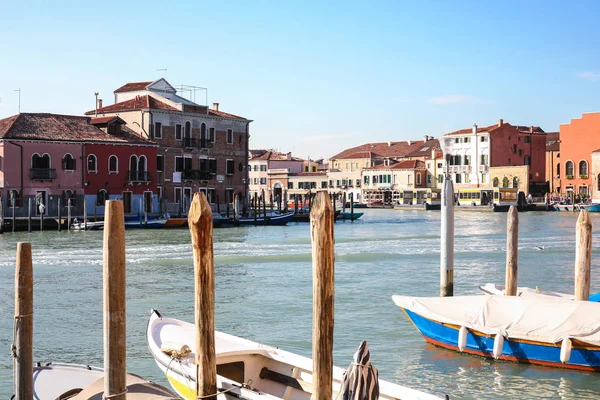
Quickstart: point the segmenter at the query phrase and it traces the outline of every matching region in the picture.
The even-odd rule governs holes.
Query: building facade
[[[98,187],[102,187],[109,174],[107,166],[106,176],[97,169],[95,173],[90,173],[89,148],[94,149],[96,167],[109,160],[110,154],[117,154],[124,160],[137,153],[138,147],[143,147],[148,157],[156,157],[156,145],[135,135],[112,130],[108,133],[93,125],[88,117],[51,114],[22,113],[0,121],[0,187],[7,200],[5,204],[11,211],[5,210],[5,216],[12,216],[13,206],[15,217],[28,217],[30,202],[32,216],[66,216],[70,210],[72,216],[79,216],[83,215],[85,201],[89,201],[88,193]],[[88,205],[88,215],[92,215],[96,198],[95,190]],[[147,187],[152,200],[156,200],[156,185]],[[118,182],[121,189],[127,183],[123,172],[123,180]],[[104,210],[99,210],[98,214],[102,215]],[[158,211],[154,207],[151,212]]]
[[[298,173],[303,171],[304,160],[296,157],[293,157],[291,153],[283,153],[270,150],[250,150],[248,171],[249,177],[249,192],[251,197],[257,195],[261,197],[263,190],[268,201],[278,197],[283,198],[284,192],[287,188],[288,180],[287,174],[294,173]]]
[[[385,205],[397,204],[404,196],[404,192],[410,192],[410,199],[412,199],[414,189],[427,187],[427,170],[424,161],[418,160],[405,160],[398,162],[387,162],[384,164],[362,170],[362,200],[367,203],[380,202]]]
[[[548,181],[549,188],[549,192],[557,195],[561,194],[560,158],[560,132],[547,132],[546,151],[546,177]]]
[[[152,140],[158,144],[158,154],[155,162],[157,171],[156,180],[159,196],[168,212],[186,212],[194,192],[204,192],[211,203],[231,203],[235,194],[246,197],[248,180],[248,153],[249,125],[251,120],[221,111],[218,103],[214,103],[212,108],[197,104],[178,95],[177,90],[163,78],[152,82],[137,82],[129,83],[115,90],[115,104],[97,108],[86,113],[98,117],[118,116],[125,122],[127,127],[141,137]]]
[[[584,113],[581,118],[572,119],[570,123],[560,125],[560,166],[557,175],[560,176],[561,184],[561,194],[573,197],[579,196],[586,197],[592,192],[592,186],[594,180],[590,173],[591,157],[592,151],[600,148],[600,113]]]

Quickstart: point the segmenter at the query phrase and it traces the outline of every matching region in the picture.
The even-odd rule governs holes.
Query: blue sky
[[[21,111],[80,114],[94,107],[94,91],[98,91],[105,104],[113,104],[113,90],[129,81],[153,80],[165,74],[157,69],[167,68],[166,77],[174,85],[184,84],[208,87],[208,103],[220,102],[222,110],[255,120],[251,125],[251,147],[293,151],[296,156],[327,157],[349,147],[371,141],[418,139],[427,134],[437,137],[456,129],[494,123],[501,118],[513,124],[538,125],[550,132],[584,112],[600,111],[600,2],[516,1],[489,2],[399,1],[351,2],[201,1],[39,2],[7,2],[0,9],[0,118],[18,113],[18,88],[22,88]],[[204,103],[204,96],[199,93],[195,99]]]

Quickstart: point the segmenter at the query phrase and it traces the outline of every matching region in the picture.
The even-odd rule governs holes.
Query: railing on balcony
[[[479,168],[479,172],[483,173],[487,173],[489,168],[487,165],[480,165]]]
[[[460,172],[460,166],[456,165],[452,165],[448,166],[448,172],[451,173],[456,173]]]
[[[200,139],[198,145],[198,147],[202,149],[203,148],[211,148],[213,147],[213,143],[210,140],[206,139]]]
[[[30,179],[33,180],[42,180],[40,181],[48,180],[52,180],[56,179],[57,175],[56,174],[56,169],[44,168],[31,168],[30,171]]]
[[[183,171],[182,172],[182,179],[185,180],[208,180],[212,179],[215,175],[207,171],[197,170],[185,170]]]
[[[128,176],[128,182],[148,182],[152,181],[152,178],[150,173],[146,171],[129,171]]]
[[[184,137],[183,140],[183,147],[186,148],[193,148],[198,146],[197,140],[196,138],[188,137]]]
[[[471,166],[469,165],[461,165],[460,168],[460,172],[466,173],[470,173],[471,171]]]

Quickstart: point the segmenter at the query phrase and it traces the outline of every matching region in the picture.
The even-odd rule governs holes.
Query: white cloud
[[[473,96],[465,95],[440,95],[442,96],[437,96],[426,99],[427,104],[428,103],[440,105],[457,104],[474,103],[480,100]]]
[[[593,81],[600,81],[600,73],[592,72],[588,72],[581,72],[577,74],[579,78],[586,80]]]

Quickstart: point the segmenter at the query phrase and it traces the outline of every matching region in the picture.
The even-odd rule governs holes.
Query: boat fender
[[[493,358],[498,359],[502,354],[504,342],[504,337],[502,334],[498,333],[495,337],[494,341],[493,350]]]
[[[459,330],[458,337],[458,348],[460,352],[464,351],[466,347],[467,336],[468,332],[466,327],[465,326],[461,326]]]
[[[572,343],[570,339],[568,338],[563,339],[561,346],[560,357],[561,364],[562,363],[566,363],[570,360],[572,348]]]

